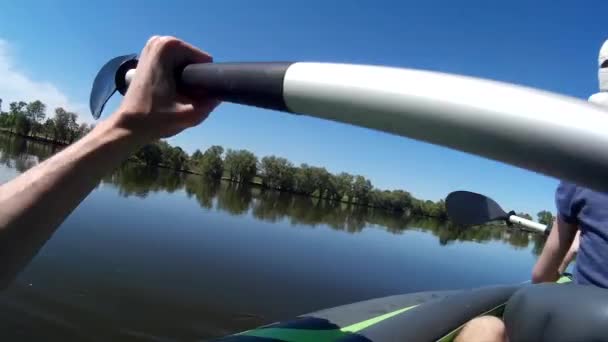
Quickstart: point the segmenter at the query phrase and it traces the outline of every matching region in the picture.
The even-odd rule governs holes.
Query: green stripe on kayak
[[[350,332],[355,333],[380,322],[416,307],[417,305],[406,307],[401,309],[372,318],[365,321],[361,322],[339,329],[344,332]]]
[[[360,322],[351,325],[340,329],[326,330],[297,329],[287,328],[262,328],[244,332],[237,335],[265,338],[272,338],[290,342],[301,342],[326,341],[335,340],[360,331],[413,308],[418,305],[414,305],[400,309]]]

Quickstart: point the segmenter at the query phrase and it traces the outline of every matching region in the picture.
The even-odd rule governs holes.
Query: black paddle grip
[[[292,62],[254,62],[252,63],[217,63],[195,64],[185,67],[181,74],[181,82],[179,91],[190,96],[213,96],[219,100],[281,111],[289,111],[283,97],[283,88],[285,74]]]

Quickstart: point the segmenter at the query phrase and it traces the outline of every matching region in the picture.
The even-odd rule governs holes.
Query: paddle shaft
[[[186,66],[181,74],[180,87],[189,94],[216,96],[221,100],[317,117],[374,129],[436,144],[503,162],[589,187],[599,191],[608,191],[608,133],[608,112],[598,106],[576,99],[510,84],[427,71],[358,65],[313,63],[211,63]],[[125,77],[127,85],[135,74],[132,69]]]
[[[536,231],[543,233],[547,230],[547,226],[543,225],[543,224],[514,215],[510,215],[508,218],[508,222],[522,226],[531,230]]]

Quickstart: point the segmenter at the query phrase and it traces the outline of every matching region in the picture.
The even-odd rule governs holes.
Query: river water
[[[528,279],[542,242],[536,235],[499,228],[483,227],[460,229],[429,219],[410,218],[379,211],[225,182],[209,182],[196,175],[188,175],[164,169],[150,169],[128,163],[107,176],[56,231],[20,243],[25,257],[16,262],[1,253],[0,336],[4,340],[196,340],[221,336],[311,311],[376,297],[419,291],[468,288],[487,285],[522,282]],[[56,151],[56,147],[1,134],[0,139],[0,182],[6,182]]]

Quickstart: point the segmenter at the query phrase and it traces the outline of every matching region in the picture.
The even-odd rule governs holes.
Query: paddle
[[[515,215],[513,211],[507,213],[492,199],[477,193],[466,191],[456,191],[451,193],[447,196],[445,205],[447,210],[448,216],[454,223],[465,225],[478,225],[493,221],[503,221],[510,223],[517,224],[534,231],[539,232],[548,232],[547,226]]]
[[[608,112],[604,108],[573,98],[510,84],[456,75],[420,70],[362,65],[297,62],[293,63],[213,63],[188,65],[182,70],[177,70],[179,89],[189,96],[213,96],[223,101],[307,115],[382,131],[459,150],[506,163],[586,186],[599,191],[608,191],[608,133]],[[107,100],[117,90],[123,94],[136,74],[137,55],[126,55],[111,60],[101,70],[95,79],[90,98],[90,107],[94,118],[99,117]]]

